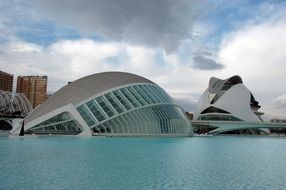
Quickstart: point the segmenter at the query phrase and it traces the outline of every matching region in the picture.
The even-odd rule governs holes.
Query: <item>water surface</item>
[[[256,137],[204,137],[182,138],[109,138],[52,137],[26,138],[0,138],[0,189],[89,189],[147,189],[230,189],[286,189],[286,138]]]

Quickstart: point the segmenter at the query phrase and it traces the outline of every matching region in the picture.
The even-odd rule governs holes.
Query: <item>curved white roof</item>
[[[30,102],[27,98],[23,93],[15,93],[14,96],[11,92],[7,91],[0,90],[0,115],[5,115],[9,116],[17,114],[15,115],[22,117],[26,116],[28,113],[32,111],[32,107]]]
[[[28,122],[56,109],[71,103],[75,105],[81,101],[95,95],[113,88],[124,85],[135,83],[147,83],[156,84],[151,81],[147,79],[140,76],[128,73],[120,72],[103,72],[105,73],[100,73],[87,76],[79,79],[65,86],[53,94],[53,96],[46,101],[41,105],[34,110],[25,118],[25,122]]]
[[[218,93],[223,87],[226,83],[230,83],[231,86],[241,83],[243,83],[243,82],[240,76],[236,75],[234,76],[233,76],[227,79],[223,80],[215,77],[211,77],[209,81],[209,85],[208,89],[209,93]]]
[[[196,108],[194,115],[194,120],[198,119],[201,115],[205,114],[205,110],[206,110],[212,107],[226,112],[231,114],[231,115],[244,121],[261,121],[258,115],[255,113],[260,107],[255,99],[247,87],[245,87],[240,76],[234,76],[227,79],[223,80],[213,77],[209,80],[209,86],[201,96]]]

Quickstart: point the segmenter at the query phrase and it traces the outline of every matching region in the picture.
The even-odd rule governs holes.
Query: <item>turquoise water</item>
[[[41,137],[39,138],[0,138],[0,189],[36,189],[101,189],[128,189],[132,190],[141,189],[213,189],[286,189],[286,138],[256,137],[205,137],[157,139],[153,138],[90,138],[68,137]]]

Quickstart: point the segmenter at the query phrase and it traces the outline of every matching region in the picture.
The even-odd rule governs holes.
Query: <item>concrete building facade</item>
[[[12,92],[13,88],[13,75],[2,71],[0,71],[0,90]]]
[[[17,81],[16,93],[23,93],[28,99],[33,107],[34,108],[43,103],[47,98],[47,76],[18,76]]]

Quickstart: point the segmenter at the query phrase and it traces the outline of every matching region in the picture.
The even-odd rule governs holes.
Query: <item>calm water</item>
[[[68,137],[41,137],[39,138],[26,138],[22,139],[16,138],[0,138],[0,189],[70,189],[130,189],[134,190],[139,189],[218,189],[286,189],[286,138],[252,137],[204,137],[160,139],[130,138],[90,138]]]

